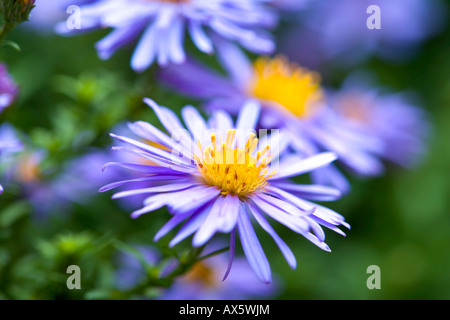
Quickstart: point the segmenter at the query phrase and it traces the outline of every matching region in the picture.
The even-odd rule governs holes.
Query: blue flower
[[[140,172],[142,177],[112,183],[100,189],[102,192],[139,182],[139,188],[128,188],[113,195],[114,199],[147,194],[143,207],[131,213],[133,219],[167,205],[172,217],[155,236],[155,242],[184,221],[183,225],[170,243],[171,247],[193,234],[192,243],[194,247],[204,246],[217,232],[230,233],[230,259],[225,279],[231,269],[235,247],[235,234],[238,233],[242,247],[248,261],[259,279],[268,284],[271,280],[271,271],[269,263],[259,242],[252,224],[252,218],[273,238],[291,267],[296,268],[296,260],[292,252],[271,226],[266,217],[273,219],[302,235],[323,250],[331,251],[325,241],[324,226],[344,235],[337,225],[349,226],[342,216],[331,210],[308,200],[330,201],[340,197],[340,192],[333,188],[317,185],[298,185],[288,179],[330,164],[337,158],[334,153],[322,153],[306,158],[294,156],[277,157],[287,144],[283,135],[275,132],[257,137],[254,131],[259,115],[259,104],[252,100],[246,102],[238,116],[236,125],[226,112],[218,111],[206,122],[192,105],[182,108],[182,115],[188,131],[170,109],[158,105],[149,98],[144,101],[153,109],[169,135],[148,123],[140,121],[130,124],[130,128],[141,140],[110,134],[123,144],[115,149],[119,152],[131,152],[154,164],[141,164],[117,162],[107,163],[105,167],[116,166]],[[153,145],[142,143],[142,139],[152,141]]]
[[[195,46],[201,51],[211,55],[215,51],[213,38],[224,38],[238,43],[249,50],[262,53],[268,53],[274,51],[274,43],[265,29],[272,27],[277,24],[277,15],[266,5],[264,0],[99,0],[92,4],[81,6],[81,31],[85,31],[108,27],[114,30],[95,45],[101,59],[109,59],[117,50],[141,37],[131,59],[131,67],[138,72],[145,70],[152,65],[155,60],[163,66],[169,63],[180,63],[184,61],[186,56],[184,48],[185,34],[186,29]],[[57,29],[60,33],[72,33],[77,30],[68,30],[66,23],[61,23]]]

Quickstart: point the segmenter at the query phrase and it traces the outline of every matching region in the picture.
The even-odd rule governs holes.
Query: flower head
[[[354,131],[359,131],[363,135],[369,135],[375,137],[381,142],[383,147],[376,154],[381,158],[407,168],[411,168],[418,164],[426,150],[425,142],[429,132],[428,116],[425,111],[412,104],[406,93],[384,93],[367,85],[364,81],[355,77],[349,77],[340,91],[330,94],[330,105],[342,122],[346,122],[345,126],[352,127]]]
[[[117,49],[141,37],[131,59],[131,66],[136,71],[142,71],[148,68],[156,59],[159,65],[166,65],[170,63],[182,63],[185,59],[184,41],[186,28],[193,43],[200,51],[210,54],[214,52],[213,38],[224,38],[238,43],[249,50],[257,52],[271,52],[274,48],[274,44],[264,29],[275,25],[277,20],[272,10],[261,0],[180,0],[176,1],[148,0],[99,0],[92,4],[81,6],[81,31],[109,27],[114,29],[111,33],[96,44],[99,55],[102,59],[109,59]],[[57,29],[62,33],[73,32],[68,30],[66,24],[60,24]]]
[[[116,162],[105,165],[123,167],[141,172],[142,176],[136,179],[115,182],[103,187],[100,192],[138,182],[147,184],[136,189],[131,188],[114,194],[113,199],[144,194],[149,195],[144,201],[144,206],[131,214],[134,218],[167,205],[173,217],[155,236],[156,241],[184,221],[186,221],[169,245],[173,246],[193,234],[192,245],[198,247],[203,246],[218,232],[230,234],[230,261],[225,277],[230,272],[235,245],[235,233],[238,233],[245,254],[256,275],[264,282],[271,282],[271,273],[269,263],[253,229],[251,217],[267,232],[272,236],[292,268],[297,265],[292,252],[267,221],[266,215],[302,235],[322,249],[329,251],[329,247],[324,242],[324,234],[321,225],[343,234],[336,226],[341,225],[349,227],[342,216],[324,207],[310,202],[305,199],[322,200],[336,200],[341,194],[336,189],[317,185],[298,185],[292,182],[288,178],[312,171],[328,164],[337,159],[333,153],[321,153],[305,159],[294,156],[277,158],[286,143],[284,136],[278,133],[256,136],[254,130],[259,114],[259,104],[249,100],[242,108],[235,125],[227,113],[218,110],[207,123],[193,107],[188,106],[182,109],[183,118],[189,131],[185,129],[175,114],[167,108],[159,106],[148,98],[145,102],[150,105],[171,137],[150,124],[141,121],[130,124],[130,129],[140,138],[158,143],[168,149],[154,147],[131,138],[111,134],[124,144],[115,150],[130,152],[153,162],[158,166]]]

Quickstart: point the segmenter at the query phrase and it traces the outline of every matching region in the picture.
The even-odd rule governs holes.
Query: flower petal
[[[250,210],[258,223],[273,239],[279,248],[291,268],[294,269],[296,268],[296,259],[290,248],[287,245],[279,236],[269,223],[260,212],[258,208],[252,203],[248,203]]]
[[[279,171],[270,180],[282,179],[300,175],[309,172],[326,165],[336,160],[337,158],[336,154],[331,152],[326,152],[318,154],[305,158],[292,157],[288,160],[281,161],[279,165]]]

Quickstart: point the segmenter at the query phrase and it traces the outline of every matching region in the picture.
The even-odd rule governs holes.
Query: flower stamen
[[[194,155],[194,159],[197,165],[202,181],[221,190],[222,195],[236,195],[241,198],[246,198],[254,191],[263,189],[267,184],[267,180],[275,174],[275,171],[268,174],[272,156],[268,154],[270,150],[269,144],[262,150],[256,153],[256,157],[252,156],[257,147],[259,139],[252,133],[249,137],[243,149],[233,145],[236,135],[236,130],[228,130],[225,142],[218,144],[216,134],[211,134],[211,141],[212,145],[207,147],[202,152],[201,156]],[[203,150],[199,141],[200,150]]]

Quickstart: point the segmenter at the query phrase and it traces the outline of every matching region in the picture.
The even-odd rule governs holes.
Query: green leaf
[[[6,228],[10,226],[19,219],[24,216],[28,214],[30,210],[29,205],[27,202],[23,201],[21,202],[17,202],[0,211],[0,227],[2,228]]]
[[[5,40],[2,44],[2,46],[9,46],[13,48],[19,52],[21,51],[21,48],[20,47],[16,42],[8,40]]]

